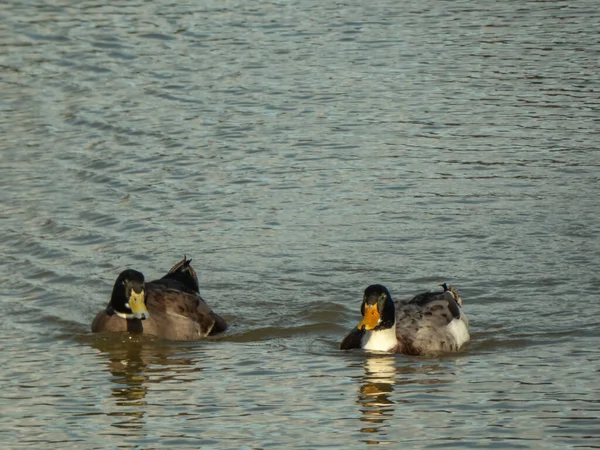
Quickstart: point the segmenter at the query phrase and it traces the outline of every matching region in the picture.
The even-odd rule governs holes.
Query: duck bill
[[[145,301],[145,294],[143,289],[137,294],[132,288],[132,291],[129,300],[129,306],[135,318],[143,320],[149,318],[149,313],[146,306]]]
[[[364,310],[364,315],[362,320],[357,327],[360,330],[372,330],[381,322],[381,318],[376,304],[370,305],[366,304]]]

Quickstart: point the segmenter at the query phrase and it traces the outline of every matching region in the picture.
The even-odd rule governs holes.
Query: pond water
[[[0,441],[2,448],[345,448],[390,444],[394,448],[600,448],[600,314],[594,293],[600,283],[600,151],[599,11],[595,1],[316,1],[23,1],[9,0],[0,4],[1,190]],[[471,325],[472,341],[460,354],[427,358],[339,351],[339,341],[358,322],[362,290],[371,283],[384,283],[397,299],[435,288],[444,281],[459,287]],[[106,306],[115,277],[126,267],[141,270],[150,280],[162,275],[185,254],[193,258],[204,299],[232,325],[224,335],[199,342],[171,342],[140,336],[91,334],[90,325],[95,313]]]

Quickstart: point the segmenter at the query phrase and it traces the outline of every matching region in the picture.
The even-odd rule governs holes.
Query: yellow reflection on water
[[[361,441],[368,444],[386,445],[399,443],[388,436],[393,424],[390,420],[398,417],[407,406],[412,409],[411,403],[415,403],[415,393],[421,393],[428,394],[438,389],[441,384],[453,383],[456,377],[453,371],[456,367],[452,370],[440,361],[422,360],[414,360],[408,361],[400,359],[397,355],[373,354],[366,354],[363,364],[364,370],[364,375],[358,390],[358,403],[360,407],[360,420],[363,424],[359,431],[368,435]],[[393,392],[398,386],[403,387],[397,392]],[[416,389],[410,389],[411,384]]]
[[[393,417],[395,403],[390,398],[395,380],[396,369],[395,364],[395,357],[392,355],[368,355],[364,362],[364,368],[365,372],[362,383],[358,392],[358,401],[361,406],[360,410],[362,414],[360,420],[366,424],[360,428],[360,433],[367,433],[378,434],[377,439],[370,439],[363,441],[369,444],[385,444],[394,442],[384,439],[387,427],[385,423],[387,420]]]
[[[186,374],[201,371],[201,367],[195,366],[196,358],[180,355],[185,354],[180,347],[169,342],[161,341],[143,336],[119,335],[121,336],[102,336],[93,342],[92,346],[99,350],[106,359],[105,367],[111,376],[109,380],[112,384],[111,395],[115,401],[115,407],[106,415],[121,418],[111,425],[121,429],[127,429],[127,435],[136,434],[141,436],[145,434],[145,417],[148,404],[146,398],[152,385],[176,378],[180,381],[185,381]],[[197,378],[193,375],[188,377],[190,381]]]

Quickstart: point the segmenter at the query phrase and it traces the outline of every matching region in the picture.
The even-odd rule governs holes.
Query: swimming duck
[[[197,275],[185,255],[183,260],[176,264],[162,279],[146,282],[141,272],[132,269],[128,269],[120,273],[114,285],[110,301],[105,310],[98,313],[92,324],[92,332],[122,332],[143,333],[173,340],[195,340],[224,331],[227,327],[225,320],[212,311],[200,295]]]
[[[363,319],[358,326],[349,333],[339,345],[342,350],[357,348],[373,351],[400,353],[410,355],[434,355],[449,352],[456,352],[470,339],[467,316],[461,311],[462,300],[457,290],[444,283],[442,292],[428,292],[417,295],[406,301],[394,302],[387,288],[382,285],[370,285],[365,289],[361,308]]]

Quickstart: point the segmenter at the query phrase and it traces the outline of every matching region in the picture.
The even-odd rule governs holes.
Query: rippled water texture
[[[390,444],[392,448],[600,448],[598,265],[600,259],[599,12],[597,1],[318,1],[96,2],[7,0],[0,4],[1,209],[0,440],[1,448],[364,448],[366,444]],[[224,336],[200,342],[176,343],[141,337],[92,335],[88,330],[95,313],[106,305],[116,274],[130,266],[154,279],[185,255],[193,257],[204,298],[233,325]],[[432,288],[446,280],[459,288],[471,323],[472,343],[460,354],[435,359],[338,351],[338,342],[358,320],[362,290],[371,283],[384,283],[397,299]]]

